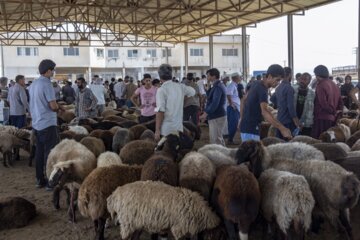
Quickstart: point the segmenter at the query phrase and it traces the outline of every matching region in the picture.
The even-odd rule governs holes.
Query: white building
[[[163,63],[168,63],[174,67],[174,76],[180,78],[185,75],[185,44],[177,44],[170,47],[143,46],[139,47],[122,47],[115,45],[106,47],[84,46],[62,47],[32,46],[3,46],[2,57],[3,61],[1,67],[3,75],[13,80],[17,74],[23,74],[29,80],[38,77],[38,65],[41,60],[48,58],[53,60],[57,63],[56,72],[56,79],[70,79],[74,80],[81,75],[87,78],[91,77],[96,74],[108,80],[112,77],[118,78],[127,75],[140,79],[144,73],[150,73],[153,77],[157,77],[157,67]],[[219,69],[222,75],[223,73],[242,72],[242,50],[241,35],[221,35],[213,37],[213,66]],[[191,72],[198,76],[205,74],[210,65],[209,48],[209,43],[208,36],[188,43],[188,72]],[[166,48],[168,52],[168,57],[166,57]],[[249,40],[246,45],[248,50]]]

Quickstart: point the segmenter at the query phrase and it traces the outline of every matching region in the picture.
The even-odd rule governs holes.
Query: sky
[[[358,43],[358,18],[359,0],[344,0],[319,7],[306,11],[304,16],[293,16],[294,40],[294,72],[309,72],[311,75],[315,66],[322,64],[328,67],[330,71],[333,67],[352,65],[356,65],[356,58],[355,49]],[[247,28],[247,33],[250,37],[249,55],[250,61],[250,74],[255,70],[266,70],[270,64],[276,63],[287,67],[287,17],[285,16],[257,24],[256,28]],[[224,33],[241,34],[241,28]]]

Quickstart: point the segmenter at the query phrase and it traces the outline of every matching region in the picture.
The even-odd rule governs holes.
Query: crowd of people
[[[8,88],[1,80],[0,121],[6,125],[8,121],[11,125],[21,128],[25,126],[27,117],[31,117],[31,124],[36,136],[36,170],[37,186],[42,187],[46,185],[46,179],[44,175],[44,168],[49,151],[59,142],[57,123],[57,112],[64,110],[59,101],[75,105],[75,114],[77,119],[101,116],[107,104],[111,101],[116,102],[116,108],[133,107],[140,109],[139,123],[143,123],[156,119],[155,139],[158,140],[162,137],[174,132],[183,132],[183,121],[190,121],[197,126],[202,122],[207,122],[209,129],[209,138],[210,143],[229,145],[248,140],[260,140],[260,129],[261,123],[264,119],[277,129],[277,137],[287,140],[298,134],[311,136],[317,139],[322,132],[335,125],[343,110],[343,106],[350,108],[360,106],[360,103],[355,95],[359,91],[360,85],[353,86],[350,76],[345,77],[345,84],[337,84],[332,80],[327,68],[321,64],[314,69],[315,80],[309,73],[296,73],[296,82],[292,80],[293,73],[292,69],[275,64],[270,66],[265,74],[252,79],[244,86],[242,76],[236,72],[229,75],[221,76],[219,70],[215,68],[210,69],[200,78],[189,72],[180,82],[172,75],[172,67],[165,63],[158,68],[159,79],[153,79],[151,75],[146,73],[141,81],[135,82],[132,77],[127,76],[123,79],[112,78],[110,82],[104,81],[96,75],[88,82],[85,78],[79,77],[73,85],[71,81],[66,81],[61,89],[58,83],[51,81],[57,65],[52,60],[46,59],[41,62],[39,66],[40,77],[30,84],[26,85],[24,75],[18,75]],[[234,139],[238,129],[242,140]],[[278,110],[275,117],[269,106]],[[7,118],[6,109],[9,109]]]

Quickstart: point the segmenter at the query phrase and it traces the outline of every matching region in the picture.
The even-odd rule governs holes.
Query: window
[[[222,56],[238,56],[238,49],[222,49]]]
[[[79,56],[79,48],[75,48],[71,47],[69,48],[63,48],[64,57],[65,56]]]
[[[117,49],[111,49],[109,50],[108,51],[108,58],[118,58],[119,57],[119,53]]]
[[[162,57],[166,57],[166,49],[162,49]],[[170,57],[171,57],[171,49],[167,49],[167,56]]]
[[[134,58],[139,57],[139,53],[137,49],[132,49],[134,50],[128,50],[128,57],[130,58]]]
[[[36,47],[17,47],[17,55],[20,56],[37,56],[39,55],[38,48]]]
[[[190,56],[203,56],[203,49],[190,49]]]
[[[96,49],[96,51],[97,57],[102,58],[104,58],[104,49]]]
[[[147,53],[147,57],[151,58],[155,58],[156,56],[156,49],[148,49],[146,55]]]

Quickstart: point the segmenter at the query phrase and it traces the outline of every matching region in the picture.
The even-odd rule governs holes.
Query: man
[[[141,115],[139,118],[139,123],[142,123],[150,121],[154,119],[155,119],[156,96],[157,88],[158,87],[153,86],[152,83],[151,75],[149,74],[145,74],[143,75],[144,79],[143,78],[144,85],[139,88],[137,88],[135,92],[131,98],[132,103],[137,107],[140,107],[141,111]],[[138,100],[138,99],[140,96],[140,104]]]
[[[75,105],[75,114],[78,119],[86,118],[91,117],[96,117],[97,115],[97,105],[98,101],[96,97],[93,93],[89,88],[86,88],[86,80],[82,77],[81,77],[77,79],[77,81],[78,91],[76,96]]]
[[[100,117],[102,113],[105,109],[105,98],[106,90],[104,86],[102,84],[102,79],[100,79],[98,75],[95,75],[93,80],[93,84],[90,85],[90,88],[97,100],[96,113],[96,115]]]
[[[228,140],[227,144],[229,145],[233,145],[234,143],[233,139],[235,135],[237,130],[240,117],[240,101],[238,89],[238,85],[240,84],[241,79],[239,73],[234,73],[231,75],[232,81],[226,88],[226,92],[228,103],[227,110]]]
[[[193,73],[187,73],[187,78],[183,83],[184,85],[192,87],[195,91],[195,95],[191,97],[185,97],[184,103],[184,107],[183,120],[185,121],[189,121],[193,122],[197,127],[198,123],[198,115],[200,107],[200,100],[201,94],[200,96],[199,86],[195,83]]]
[[[218,69],[212,68],[207,71],[207,77],[208,83],[210,83],[213,87],[208,91],[207,96],[207,103],[205,108],[205,112],[201,115],[200,119],[204,120],[208,118],[210,143],[214,143],[219,144],[226,146],[224,141],[223,136],[224,127],[226,123],[226,113],[225,109],[226,99],[226,88],[224,84],[220,79],[220,73]]]
[[[72,85],[71,81],[67,80],[65,83],[65,87],[64,85],[62,89],[63,97],[63,101],[64,101],[68,104],[73,104],[75,100],[76,94],[74,88],[70,85]]]
[[[351,94],[350,96],[351,91],[354,87],[352,83],[352,79],[350,75],[346,75],[348,76],[345,76],[345,84],[341,85],[340,89],[341,93],[341,96],[345,107],[350,110],[351,108],[352,103]]]
[[[15,85],[9,89],[8,97],[8,101],[10,105],[10,124],[18,128],[23,128],[26,124],[26,112],[29,112],[29,107],[28,100],[25,89],[25,77],[22,75],[17,75],[15,79]]]
[[[124,81],[120,78],[119,78],[117,83],[114,85],[115,99],[117,104],[117,108],[121,108],[124,105],[126,100],[123,98],[123,94],[125,90],[126,85]]]
[[[203,112],[203,110],[205,106],[206,102],[206,98],[207,82],[206,75],[202,75],[202,77],[201,79],[197,77],[196,80],[197,80],[196,82],[199,88],[199,92],[201,96],[200,99],[200,112]]]
[[[241,119],[240,124],[241,138],[243,142],[249,140],[260,140],[259,131],[259,126],[263,118],[279,130],[284,138],[290,139],[292,138],[290,130],[284,126],[277,120],[274,117],[268,109],[268,89],[272,87],[276,87],[280,81],[284,76],[284,69],[280,65],[274,64],[269,67],[265,76],[263,80],[258,80],[253,82],[249,91],[243,99],[243,103],[241,105],[241,114],[240,112]]]
[[[56,100],[59,101],[61,100],[61,88],[58,83],[56,79],[53,83],[53,86],[55,93]]]
[[[234,81],[237,82],[237,86],[238,96],[240,100],[242,99],[245,94],[245,89],[243,83],[242,85],[242,80],[243,80],[239,73],[233,73],[231,77],[233,82]]]
[[[184,97],[190,97],[195,95],[195,90],[192,88],[183,84],[179,84],[172,81],[172,67],[168,64],[163,64],[159,66],[158,72],[160,79],[163,83],[161,87],[157,90],[156,99],[156,125],[155,138],[158,142],[160,140],[160,136],[166,136],[172,133],[177,132],[183,132],[183,111]]]
[[[110,100],[114,100],[115,98],[115,96],[114,87],[116,83],[116,79],[114,78],[115,77],[111,78],[111,83],[109,84],[110,96]]]
[[[336,124],[337,118],[341,115],[343,104],[341,98],[340,91],[338,87],[329,77],[329,72],[327,68],[323,65],[319,65],[313,70],[317,80],[317,84],[315,93],[314,112],[314,126],[312,130],[312,137],[317,138],[321,135],[320,134]]]
[[[123,96],[126,100],[126,106],[129,108],[133,106],[133,104],[131,100],[131,98],[137,89],[138,88],[137,85],[134,84],[134,81],[132,77],[129,78],[129,82],[125,87],[125,89],[123,93],[124,96]]]
[[[277,120],[284,126],[289,129],[293,133],[296,128],[300,129],[301,127],[300,122],[298,118],[295,110],[294,101],[294,90],[291,85],[292,71],[290,67],[285,67],[284,70],[285,76],[281,83],[276,89],[270,100],[277,106],[278,111],[277,116]],[[286,140],[279,130],[277,130],[276,136],[281,139],[285,139]]]
[[[314,90],[310,89],[309,86],[312,78],[310,74],[306,72],[302,74],[300,78],[298,78],[297,83],[294,87],[294,100],[297,116],[300,120],[302,126],[301,130],[299,134],[302,135],[311,136],[311,132],[313,123],[313,119],[314,105],[315,94]]]
[[[62,106],[57,104],[56,101],[55,92],[50,79],[54,75],[56,65],[52,60],[46,59],[40,62],[38,69],[41,76],[33,82],[29,88],[30,100],[30,111],[32,119],[32,127],[35,132],[36,142],[36,151],[35,155],[36,163],[36,178],[37,182],[36,187],[41,188],[47,185],[47,181],[45,177],[45,172],[47,160],[50,151],[59,141],[59,137],[57,127],[57,116],[56,112],[60,110],[64,110]]]

